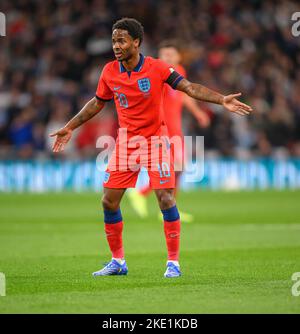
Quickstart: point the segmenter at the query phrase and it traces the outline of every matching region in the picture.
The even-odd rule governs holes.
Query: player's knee
[[[159,200],[160,208],[163,210],[173,207],[176,203],[173,194],[169,192],[162,192],[160,195]]]
[[[102,205],[104,210],[107,210],[114,211],[118,210],[119,206],[119,202],[110,198],[106,195],[103,195],[102,200]]]

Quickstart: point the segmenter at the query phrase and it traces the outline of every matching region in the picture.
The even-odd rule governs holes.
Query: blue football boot
[[[165,273],[164,272],[164,277],[169,278],[177,277],[181,276],[181,274],[180,267],[175,265],[175,264],[171,262],[167,262],[167,269]]]
[[[94,277],[101,276],[120,275],[127,275],[128,271],[128,270],[125,260],[124,263],[122,265],[117,261],[114,259],[112,259],[109,263],[105,265],[105,267],[100,270],[95,272],[92,274]]]

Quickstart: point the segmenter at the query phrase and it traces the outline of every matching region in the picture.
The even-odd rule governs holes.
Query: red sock
[[[178,220],[170,222],[166,221],[164,221],[164,230],[165,234],[168,253],[168,260],[178,261],[179,259],[179,255],[180,235],[180,221],[178,218]]]
[[[149,195],[152,190],[152,189],[149,184],[148,186],[146,186],[140,190],[140,194],[144,196],[145,196]]]
[[[111,223],[105,223],[105,230],[107,239],[112,255],[113,258],[118,258],[123,259],[124,257],[124,252],[122,239],[123,221],[116,223],[109,224]]]

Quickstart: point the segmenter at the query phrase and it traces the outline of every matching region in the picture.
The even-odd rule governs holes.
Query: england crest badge
[[[141,92],[146,93],[150,91],[151,85],[149,78],[143,78],[138,80],[138,84],[140,91],[143,91]]]

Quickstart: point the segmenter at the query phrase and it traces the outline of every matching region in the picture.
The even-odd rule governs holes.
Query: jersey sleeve
[[[163,82],[164,82],[168,84],[174,89],[176,89],[176,87],[178,84],[184,77],[176,71],[175,70],[171,65],[169,65],[161,60],[157,60],[158,69],[160,73]]]
[[[108,72],[107,64],[103,69],[99,79],[97,88],[95,96],[96,96],[96,98],[102,101],[109,101],[113,99],[113,93],[107,84],[106,79]]]

